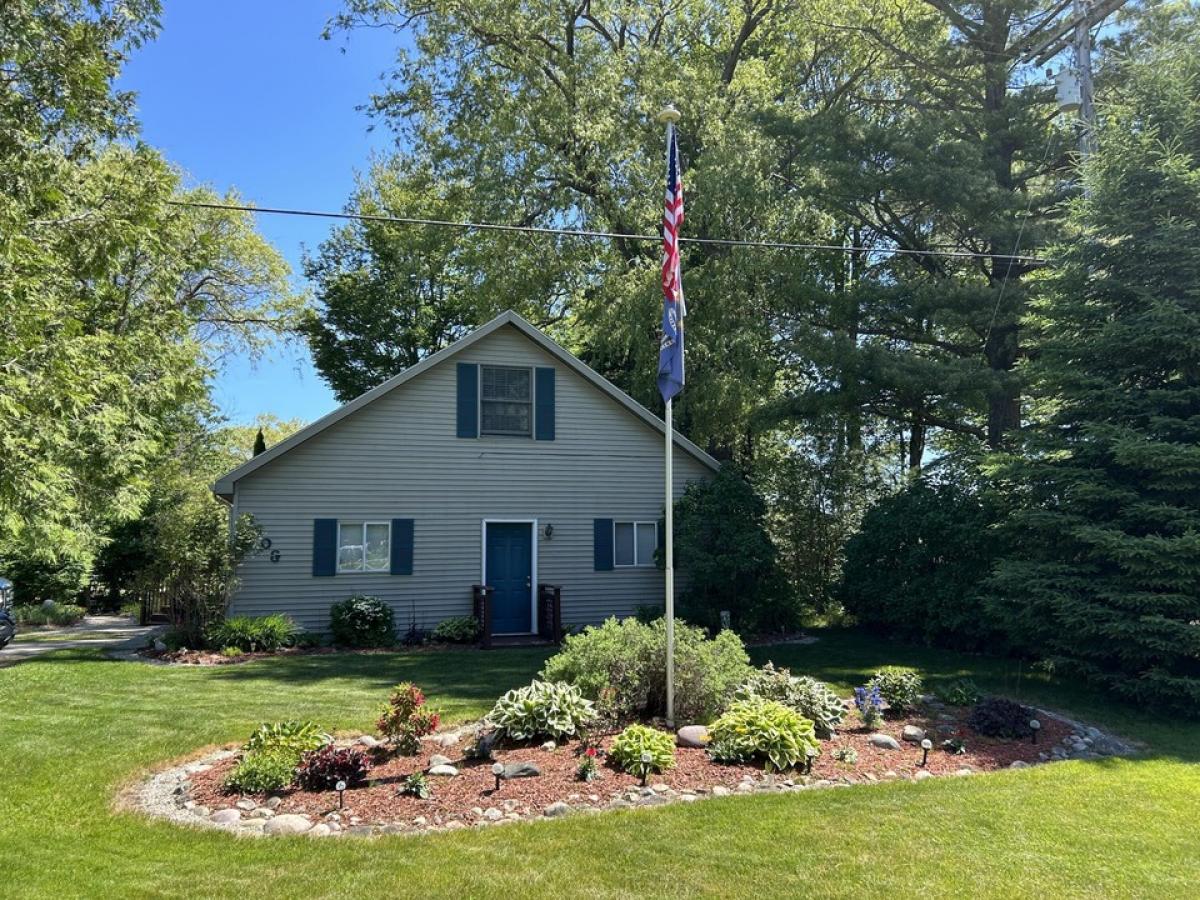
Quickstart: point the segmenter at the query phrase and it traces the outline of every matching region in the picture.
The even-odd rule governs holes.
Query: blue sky
[[[354,108],[365,102],[394,57],[397,36],[374,28],[324,41],[319,37],[326,20],[339,9],[337,0],[167,0],[159,38],[136,53],[125,70],[119,86],[136,91],[144,139],[186,172],[189,183],[206,184],[221,192],[231,188],[258,205],[340,210],[350,194],[356,171],[365,168],[372,150],[384,149],[391,141],[384,128],[369,132],[369,117]],[[215,381],[214,396],[225,415],[235,422],[249,422],[262,412],[311,421],[338,405],[315,371],[305,346],[280,347],[256,365],[233,360]],[[330,220],[257,215],[259,228],[292,265],[298,286],[302,283],[299,268],[303,248],[315,249],[331,228]]]

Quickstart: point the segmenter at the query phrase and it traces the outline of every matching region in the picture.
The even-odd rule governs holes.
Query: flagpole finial
[[[681,114],[673,105],[669,105],[658,113],[656,118],[659,123],[664,124],[674,124],[681,118]]]

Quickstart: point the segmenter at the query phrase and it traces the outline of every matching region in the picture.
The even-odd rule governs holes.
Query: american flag
[[[657,382],[665,402],[670,400],[684,387],[683,320],[686,313],[682,287],[679,247],[679,232],[684,220],[683,194],[675,129],[673,125],[668,125],[667,180],[663,221],[663,257],[662,282],[664,297],[660,358]]]

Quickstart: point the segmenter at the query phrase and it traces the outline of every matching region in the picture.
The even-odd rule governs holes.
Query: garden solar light
[[[652,754],[648,751],[643,751],[641,754],[642,770],[642,786],[646,786],[650,769],[650,765],[652,761]]]
[[[338,793],[339,799],[339,809],[344,808],[344,793],[347,787],[347,783],[343,780],[339,780],[335,785],[335,789]]]
[[[1032,734],[1031,743],[1037,744],[1038,734],[1041,728],[1041,723],[1037,718],[1029,720],[1029,724]]]
[[[929,752],[933,746],[931,739],[926,738],[921,741],[921,746],[923,753],[922,760],[920,764],[922,767],[926,766]]]
[[[495,777],[495,790],[498,791],[501,785],[501,781],[504,771],[504,765],[498,762],[492,766],[492,771]]]

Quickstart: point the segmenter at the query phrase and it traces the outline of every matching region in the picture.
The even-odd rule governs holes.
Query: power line
[[[196,201],[172,200],[167,203],[175,206],[232,211],[387,223],[420,226],[454,228],[466,230],[497,231],[575,237],[579,238],[661,242],[662,235],[622,233],[579,229],[573,229],[381,215],[266,207]],[[680,237],[679,242],[700,245],[812,251],[878,253],[923,257],[1002,260],[1045,265],[1046,260],[1033,256],[1008,255],[957,250],[890,248],[877,248],[828,244],[690,237]]]

